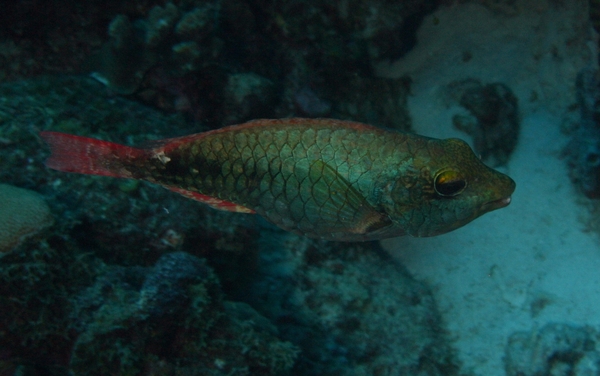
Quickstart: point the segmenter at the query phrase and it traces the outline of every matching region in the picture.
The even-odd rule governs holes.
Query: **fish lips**
[[[510,204],[512,200],[511,196],[516,189],[516,185],[515,181],[506,175],[500,174],[500,179],[495,185],[497,188],[495,197],[501,197],[487,202],[482,205],[481,209],[484,213],[506,207]]]
[[[508,206],[511,202],[511,196],[507,196],[499,199],[488,202],[482,205],[482,211],[487,212],[494,210],[495,210]]]

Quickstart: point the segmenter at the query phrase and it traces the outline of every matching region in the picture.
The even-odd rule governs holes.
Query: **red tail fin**
[[[131,172],[126,168],[131,160],[144,155],[144,150],[105,141],[57,132],[44,131],[39,134],[49,145],[52,153],[45,163],[47,167],[60,171],[117,177],[132,178]]]

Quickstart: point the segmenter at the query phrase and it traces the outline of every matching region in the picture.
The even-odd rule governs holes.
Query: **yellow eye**
[[[434,187],[436,192],[441,196],[448,197],[455,196],[461,193],[466,187],[467,183],[460,172],[455,170],[442,170],[435,176],[434,183]]]

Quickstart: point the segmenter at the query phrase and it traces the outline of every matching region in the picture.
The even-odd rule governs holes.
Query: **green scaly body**
[[[420,236],[435,235],[438,231],[425,223],[414,226],[420,221],[424,200],[432,200],[436,194],[430,181],[432,158],[444,157],[443,141],[410,134],[389,131],[361,124],[327,119],[284,119],[280,120],[262,120],[211,132],[164,141],[163,145],[153,149],[149,157],[138,161],[132,175],[169,187],[174,187],[231,202],[255,211],[282,228],[309,236],[338,240],[368,240],[410,234]],[[467,147],[467,155],[496,179],[500,176],[508,178],[482,165]],[[457,153],[450,159],[459,157],[461,153]]]

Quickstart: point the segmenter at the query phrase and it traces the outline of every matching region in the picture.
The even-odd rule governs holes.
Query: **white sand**
[[[433,137],[465,136],[451,127],[451,117],[460,110],[444,99],[444,85],[455,80],[471,77],[481,79],[483,83],[503,82],[514,90],[522,110],[522,128],[517,149],[505,170],[518,184],[510,207],[486,215],[461,229],[439,237],[421,239],[405,237],[382,242],[385,248],[402,262],[417,277],[431,283],[448,328],[466,368],[478,375],[504,375],[503,354],[508,337],[512,332],[537,328],[549,322],[566,322],[600,327],[600,236],[583,232],[582,218],[587,210],[576,202],[578,194],[570,181],[565,161],[560,159],[560,153],[568,139],[559,132],[566,107],[574,102],[574,81],[577,71],[590,63],[589,41],[592,35],[588,28],[580,26],[587,13],[584,1],[572,2],[569,9],[545,6],[543,2],[528,1],[532,6],[515,16],[498,15],[478,5],[463,5],[442,9],[426,20],[419,34],[420,47],[393,65],[380,67],[380,73],[386,77],[409,73],[414,82],[410,104],[416,131]],[[467,48],[474,58],[465,64],[458,52]],[[533,91],[538,95],[538,101],[529,102]]]

